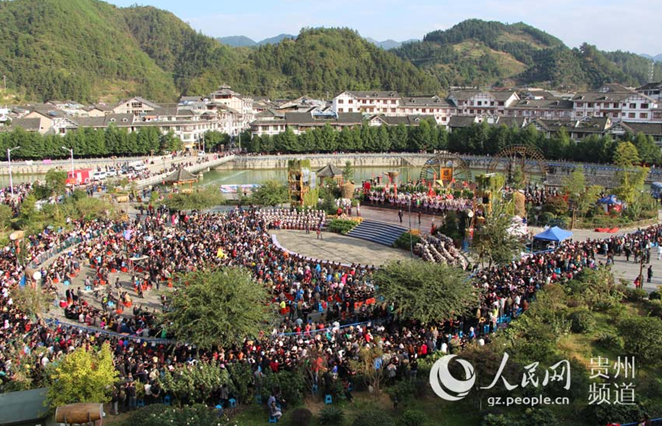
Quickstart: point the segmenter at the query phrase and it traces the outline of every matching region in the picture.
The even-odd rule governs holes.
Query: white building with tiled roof
[[[572,98],[573,106],[573,118],[578,119],[585,117],[608,117],[614,120],[634,121],[651,121],[655,119],[654,111],[658,108],[657,102],[651,98],[634,90],[625,87],[621,85],[608,84],[595,91],[578,93]]]
[[[514,105],[520,99],[516,91],[510,90],[498,90],[494,91],[471,89],[452,90],[448,99],[452,101],[456,107],[458,115],[478,115],[482,114],[505,115],[507,109]]]

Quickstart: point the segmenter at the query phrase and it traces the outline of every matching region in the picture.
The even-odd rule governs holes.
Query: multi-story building
[[[557,98],[551,99],[521,99],[505,110],[505,115],[513,117],[541,118],[548,119],[568,119],[572,117],[573,111],[573,104],[571,101]]]
[[[140,97],[135,97],[130,99],[120,101],[111,111],[112,113],[119,114],[129,113],[131,114],[138,115],[150,112],[160,107],[159,105],[153,102]]]
[[[438,125],[447,125],[451,116],[455,115],[456,110],[455,106],[445,99],[436,96],[414,97],[402,97],[400,103],[396,116],[403,117],[425,115],[433,116]]]
[[[578,93],[572,98],[573,106],[573,118],[578,119],[585,117],[608,117],[614,120],[637,121],[645,122],[654,120],[654,112],[658,107],[657,102],[651,98],[621,85],[615,84],[606,84],[596,91],[592,92],[584,92]]]
[[[636,89],[637,92],[646,96],[654,100],[659,103],[662,99],[662,82],[652,82],[640,87]]]
[[[253,136],[258,136],[273,135],[284,132],[289,128],[297,135],[311,129],[323,127],[328,124],[335,130],[340,130],[345,127],[360,126],[363,122],[363,114],[355,112],[353,113],[331,113],[319,114],[312,112],[287,112],[282,116],[275,115],[269,116],[264,116],[260,119],[253,122],[251,126],[251,132]]]
[[[394,91],[344,91],[333,98],[331,109],[337,113],[352,113],[375,114],[382,114],[388,116],[394,116],[398,115],[398,107],[400,104],[400,97],[398,93]]]
[[[457,107],[457,114],[462,115],[479,115],[483,114],[494,115],[505,115],[507,109],[514,105],[520,99],[517,92],[511,90],[497,91],[493,91],[469,89],[452,90],[448,98]]]

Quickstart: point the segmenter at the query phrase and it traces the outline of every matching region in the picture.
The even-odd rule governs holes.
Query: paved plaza
[[[322,233],[324,240],[318,240],[315,232],[311,231],[308,235],[305,231],[281,230],[272,230],[271,233],[276,236],[281,246],[296,253],[314,258],[349,264],[375,265],[379,266],[393,260],[402,260],[410,258],[410,252],[355,238],[333,233],[326,232]]]

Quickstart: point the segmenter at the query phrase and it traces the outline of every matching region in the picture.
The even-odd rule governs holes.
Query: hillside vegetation
[[[464,85],[482,86],[487,85],[542,85],[550,88],[571,89],[586,89],[596,87],[606,82],[617,82],[628,85],[636,86],[647,82],[650,61],[638,55],[625,52],[604,52],[591,45],[584,44],[578,49],[570,49],[555,37],[523,23],[507,25],[499,22],[489,22],[473,19],[462,22],[447,30],[430,32],[421,42],[409,43],[394,51],[399,56],[434,74],[443,86]],[[655,64],[655,80],[662,79],[662,64]]]
[[[252,48],[227,46],[192,29],[172,13],[152,7],[138,6],[119,8],[98,0],[15,0],[0,2],[0,72],[7,77],[8,90],[1,93],[4,102],[44,101],[54,99],[70,99],[82,102],[112,101],[134,95],[170,103],[182,95],[205,94],[226,83],[239,92],[272,97],[296,97],[304,94],[327,98],[343,90],[392,90],[410,94],[440,94],[453,85],[493,85],[536,84],[556,88],[580,89],[594,87],[608,81],[637,85],[647,80],[649,60],[627,52],[604,52],[585,44],[579,49],[569,49],[558,39],[529,25],[467,20],[448,30],[431,32],[421,42],[412,42],[390,51],[380,49],[351,29],[303,29],[296,38]],[[662,80],[662,64],[655,67],[655,77]]]

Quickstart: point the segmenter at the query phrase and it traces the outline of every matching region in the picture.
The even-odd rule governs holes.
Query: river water
[[[287,169],[277,169],[257,170],[251,169],[249,170],[214,170],[205,173],[202,179],[198,181],[197,186],[258,184],[271,179],[282,181],[287,179]],[[399,179],[401,183],[410,180],[417,180],[421,172],[421,167],[355,167],[353,180],[358,183],[364,180],[374,178],[380,175],[386,180],[384,173],[391,171],[400,171]]]

